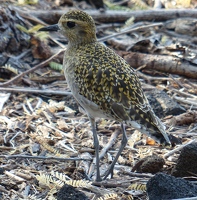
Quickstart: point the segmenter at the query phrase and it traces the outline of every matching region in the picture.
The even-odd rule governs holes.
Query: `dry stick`
[[[87,189],[93,193],[99,196],[102,196],[109,193],[109,190],[104,188],[103,186],[103,188],[94,186],[95,185],[89,185]],[[94,197],[93,199],[95,199]]]
[[[189,198],[185,198],[173,199],[171,200],[197,200],[197,197],[187,197]]]
[[[8,88],[0,87],[0,91],[10,92],[14,92],[16,93],[20,92],[31,93],[39,94],[52,95],[61,95],[63,96],[68,95],[72,95],[72,93],[70,92],[59,91],[49,90],[40,90],[36,89],[20,88]]]
[[[32,159],[37,159],[46,160],[53,159],[51,160],[66,161],[77,161],[84,160],[88,161],[91,159],[79,158],[64,158],[49,156],[51,157],[40,156],[36,156],[22,155],[18,154],[20,155],[0,155],[0,158],[12,159],[15,158]]]
[[[177,96],[173,96],[173,100],[174,99],[179,102],[187,104],[194,106],[197,106],[197,103],[195,102],[193,102],[197,100],[196,99],[192,99],[193,100],[192,102],[191,99],[189,99],[182,98]]]
[[[151,174],[146,173],[148,174],[144,173],[140,173],[130,172],[123,170],[119,173],[125,174],[131,176],[137,177],[150,178],[154,176],[155,175]]]
[[[193,95],[192,94],[181,91],[174,88],[169,87],[168,89],[171,91],[175,92],[183,96],[190,97],[196,99],[197,99],[197,96]]]
[[[28,174],[24,173],[21,171],[22,172],[17,171],[13,172],[16,173],[14,174],[20,177],[25,179],[26,180],[31,180],[33,177],[33,175]]]
[[[193,140],[192,140],[185,144],[181,145],[169,152],[165,154],[164,154],[163,158],[166,159],[173,154],[185,147],[185,146],[190,144],[196,141],[196,139],[195,139]]]
[[[116,139],[120,132],[120,131],[118,128],[111,136],[109,142],[107,144],[102,150],[99,155],[99,159],[102,159],[106,153],[111,147],[114,143]],[[89,170],[88,175],[90,178],[94,170],[96,161],[96,158],[94,158]]]
[[[5,171],[4,174],[5,174],[11,178],[16,180],[20,182],[26,181],[25,180],[25,179],[18,176],[8,171]]]
[[[179,58],[174,57],[170,56],[162,55],[153,55],[142,53],[130,52],[126,53],[124,52],[118,51],[119,54],[123,54],[121,55],[133,68],[137,68],[141,66],[146,65],[146,69],[148,69],[160,71],[168,73],[182,75],[191,78],[197,78],[197,67],[194,65],[190,64],[190,63]]]
[[[65,51],[65,49],[62,49],[54,55],[52,56],[48,59],[32,68],[18,75],[12,79],[4,83],[0,84],[0,86],[7,86],[13,83],[24,76],[38,69],[39,68],[41,68],[45,66],[53,59],[58,56],[61,52]]]
[[[129,12],[127,11],[123,11],[107,10],[103,12],[101,12],[97,10],[84,10],[94,18],[94,20],[101,22],[107,23],[111,23],[124,22],[128,19],[132,17],[136,18],[135,19],[135,22],[147,20],[145,21],[156,21],[154,22],[176,19],[180,17],[186,17],[197,18],[197,10],[195,9],[172,9],[168,10],[164,9],[155,9],[153,10],[147,10],[133,11]],[[17,11],[20,15],[24,14],[36,17],[45,22],[51,24],[57,23],[60,17],[64,14],[69,11],[69,9],[59,10],[44,11],[42,10],[34,10],[23,11],[20,9],[16,7],[12,6],[13,9]]]
[[[105,147],[104,145],[104,147],[101,151],[99,157],[100,159],[103,158],[106,153],[112,146],[115,142],[115,141],[120,133],[121,132],[120,129],[116,129],[115,133],[114,131],[113,134],[111,136],[109,141]]]
[[[40,24],[44,26],[47,26],[47,24],[41,20],[36,17],[32,16],[31,16],[28,14],[24,14],[20,12],[20,16],[24,18],[24,19],[28,19],[29,20],[38,23],[36,24]]]
[[[119,36],[123,34],[128,34],[126,33],[141,31],[146,29],[149,28],[157,26],[163,26],[163,23],[155,23],[153,24],[145,25],[135,28],[134,28],[124,31],[110,35],[102,38],[98,39],[99,42],[103,42],[114,37]]]
[[[127,188],[130,185],[132,184],[130,183],[137,182],[142,179],[140,178],[142,177],[138,178],[132,178],[128,177],[125,179],[117,180],[115,181],[111,179],[105,180],[104,180],[101,182],[92,182],[92,185],[97,186],[99,186],[99,188],[103,188],[101,187],[108,188],[115,188],[117,187],[122,188],[126,186]],[[109,194],[109,189],[108,192]]]
[[[44,121],[44,125],[52,129],[52,130],[56,130],[55,131],[60,133],[61,135],[66,137],[70,139],[74,139],[73,138],[71,135],[64,132],[50,125],[49,123],[45,122]],[[73,150],[72,149],[72,151],[73,151]],[[76,154],[76,151],[75,152]]]
[[[154,81],[158,80],[156,81],[166,81],[173,80],[171,78],[167,77],[155,77],[148,75],[146,75],[142,73],[139,71],[137,71],[138,76],[143,78],[144,79],[148,81],[154,80]]]

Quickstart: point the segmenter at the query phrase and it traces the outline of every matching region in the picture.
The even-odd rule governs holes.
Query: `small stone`
[[[158,172],[162,169],[164,164],[165,164],[165,162],[163,158],[158,156],[159,155],[151,155],[153,156],[148,156],[138,161],[138,163],[134,166],[133,170],[134,169],[136,165],[136,170],[137,172],[148,173],[153,173],[153,174]]]
[[[149,199],[150,200],[162,200],[182,198],[191,197],[196,197],[197,195],[197,185],[196,185],[191,182],[185,180],[181,178],[176,178],[172,176],[162,173],[158,173],[148,181],[147,186],[147,191]]]
[[[152,106],[155,113],[158,117],[162,118],[168,115],[177,115],[181,114],[185,112],[185,109],[181,106],[178,103],[168,96],[168,94],[164,91],[156,89],[156,90],[145,92],[146,95],[148,99],[151,106]]]
[[[57,200],[89,200],[89,198],[82,192],[73,187],[73,186],[65,184],[60,190],[57,195]]]
[[[185,146],[181,151],[180,155],[178,159],[177,164],[173,170],[172,171],[172,175],[178,177],[188,176],[192,176],[192,174],[197,174],[197,142],[194,142],[190,144]]]

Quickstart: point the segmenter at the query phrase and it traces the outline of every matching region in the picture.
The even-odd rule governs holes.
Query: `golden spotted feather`
[[[141,88],[140,82],[134,70],[127,64],[125,60],[116,54],[109,48],[98,42],[95,42],[76,47],[78,48],[72,47],[65,53],[64,64],[69,63],[69,66],[65,69],[65,73],[68,83],[71,82],[72,86],[69,84],[74,96],[81,105],[89,114],[93,113],[94,117],[106,117],[120,122],[124,122],[133,127],[148,135],[150,135],[160,143],[164,143],[164,138],[157,132],[161,132],[165,135],[165,130],[159,119],[155,115],[150,106]],[[91,108],[95,103],[95,107],[91,113]],[[84,97],[90,101],[84,101]],[[98,113],[102,112],[103,116]],[[93,103],[91,107],[91,101]]]

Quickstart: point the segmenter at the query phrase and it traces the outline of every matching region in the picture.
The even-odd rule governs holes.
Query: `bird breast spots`
[[[121,93],[121,103],[125,108],[129,108],[132,106],[130,105],[131,103],[128,97],[123,93]]]
[[[119,92],[123,92],[123,88],[121,87],[119,87]]]
[[[101,91],[102,89],[101,85],[100,87],[99,85],[97,88],[98,91]]]
[[[102,78],[102,71],[99,67],[97,74],[96,75],[96,79],[97,83],[100,83]]]
[[[105,77],[110,77],[111,70],[110,69],[106,69],[104,72],[104,74],[107,76]]]
[[[126,88],[127,86],[126,82],[122,79],[120,81],[119,79],[119,84],[121,88]]]
[[[91,70],[89,70],[87,74],[87,79],[93,79],[93,71]]]
[[[117,86],[113,86],[112,89],[112,94],[115,99],[119,102],[120,102],[120,96],[121,96],[119,91],[119,87]]]
[[[89,70],[86,74],[86,78],[84,79],[84,83],[85,81],[87,85],[92,85],[93,83],[94,78],[93,80],[93,74],[92,70]]]

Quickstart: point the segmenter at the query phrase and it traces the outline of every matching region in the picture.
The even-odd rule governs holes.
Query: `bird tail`
[[[144,126],[140,131],[145,134],[149,136],[154,139],[154,140],[160,144],[167,146],[167,145],[171,145],[171,143],[168,135],[165,130],[165,126],[163,124],[157,116],[155,116],[155,118],[156,124],[152,125],[154,124],[148,125],[150,124],[144,124]]]
[[[165,127],[160,120],[154,113],[152,109],[150,107],[145,111],[143,111],[140,109],[135,108],[136,111],[137,109],[137,112],[133,120],[134,121],[127,121],[126,123],[136,129],[154,139],[158,143],[166,146],[167,145],[171,145],[170,139],[169,139],[168,135],[165,130]]]

